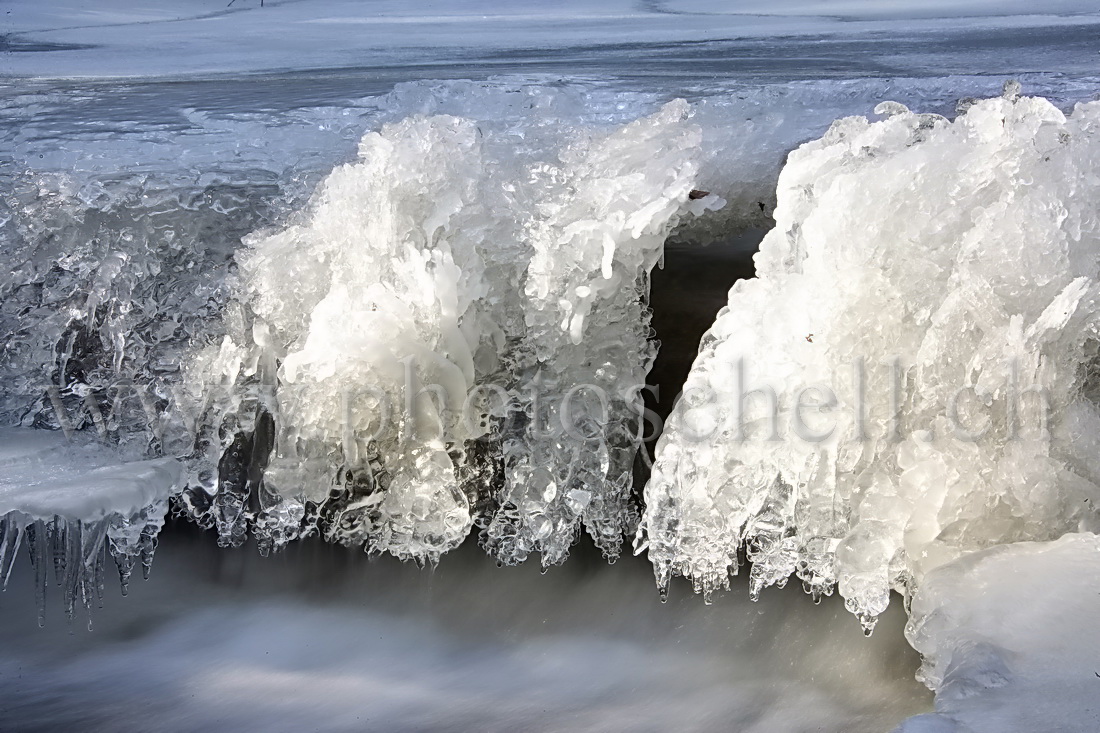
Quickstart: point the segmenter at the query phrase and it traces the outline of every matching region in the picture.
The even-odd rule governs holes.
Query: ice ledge
[[[96,521],[114,514],[132,515],[157,502],[166,500],[182,486],[182,465],[174,459],[164,458],[151,460],[127,461],[110,447],[88,440],[75,438],[69,441],[61,432],[18,429],[0,429],[0,515],[17,512],[36,519],[51,519],[57,515],[73,520]]]
[[[104,569],[108,555],[115,560],[124,596],[131,573],[140,561],[143,576],[148,577],[158,536],[163,525],[169,498],[183,487],[183,468],[176,459],[131,460],[115,449],[81,434],[67,437],[61,432],[0,428],[0,585],[5,587],[20,548],[26,546],[34,569],[40,626],[44,621],[47,590],[51,579],[59,588],[70,622],[79,603],[89,614],[93,603],[103,601]]]
[[[1023,542],[974,553],[930,572],[914,598],[906,636],[924,658],[921,677],[936,693],[936,712],[906,720],[895,733],[1009,733],[1053,730],[1089,732],[1100,730],[1100,636],[1095,632],[1100,613],[1100,535],[1074,532],[1052,542]]]

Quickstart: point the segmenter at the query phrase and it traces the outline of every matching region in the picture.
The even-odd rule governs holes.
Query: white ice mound
[[[658,448],[639,540],[653,561],[660,588],[674,575],[686,576],[704,595],[727,586],[743,548],[751,564],[751,593],[797,575],[814,596],[838,589],[868,630],[887,605],[891,588],[908,594],[929,570],[964,553],[1002,543],[1048,539],[1097,526],[1100,497],[1100,368],[1097,301],[1100,274],[1100,103],[1078,105],[1069,118],[1042,98],[1019,98],[1009,90],[1004,97],[978,102],[954,122],[889,103],[878,109],[890,117],[874,123],[858,116],[837,121],[823,138],[794,150],[779,180],[776,222],[756,257],[757,279],[738,282],[707,335]]]
[[[653,354],[648,323],[648,273],[660,257],[663,241],[682,215],[718,205],[717,197],[691,198],[700,136],[685,102],[674,102],[652,116],[613,130],[529,125],[504,131],[453,116],[412,117],[364,137],[357,160],[330,174],[299,222],[280,232],[252,237],[240,256],[239,304],[227,313],[226,339],[200,353],[188,369],[189,404],[206,430],[200,437],[191,510],[209,516],[226,544],[238,544],[251,528],[265,552],[315,525],[327,538],[430,562],[460,543],[478,520],[486,547],[503,562],[518,562],[538,550],[546,563],[562,561],[582,522],[610,557],[636,525],[630,505],[630,478],[639,441],[640,395]]]
[[[924,658],[921,677],[936,693],[936,714],[918,716],[901,725],[899,732],[1027,733],[1054,729],[1068,733],[1091,733],[1100,729],[1100,708],[1096,704],[1100,675],[1100,638],[1095,629],[1100,610],[1100,537],[1087,534],[1070,534],[1049,543],[1022,543],[973,554],[931,572],[913,599],[907,637]]]
[[[68,438],[60,431],[0,429],[0,585],[5,585],[21,545],[26,544],[35,566],[40,615],[51,566],[71,619],[78,599],[88,608],[97,594],[101,597],[103,564],[108,552],[117,562],[124,593],[132,570],[140,558],[147,575],[170,498],[182,487],[183,465],[172,458],[128,461],[116,450],[78,433]]]

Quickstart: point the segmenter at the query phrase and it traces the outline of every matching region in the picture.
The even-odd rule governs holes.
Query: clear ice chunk
[[[333,170],[295,224],[250,237],[240,254],[238,300],[225,314],[225,337],[195,355],[186,368],[185,403],[202,426],[191,466],[203,493],[190,489],[190,504],[218,528],[223,544],[238,545],[248,531],[273,536],[272,547],[302,531],[429,563],[464,540],[475,523],[482,528],[482,544],[502,562],[515,563],[538,551],[545,565],[561,562],[583,525],[610,559],[637,525],[631,474],[640,443],[641,390],[655,351],[649,329],[648,276],[676,222],[722,204],[718,196],[692,197],[701,136],[687,104],[677,100],[655,114],[618,128],[561,126],[552,133],[523,126],[506,133],[449,115],[413,116],[362,138],[358,160]]]

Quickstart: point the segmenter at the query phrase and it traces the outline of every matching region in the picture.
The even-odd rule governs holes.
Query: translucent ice
[[[301,525],[335,540],[429,562],[461,542],[476,520],[485,527],[483,542],[502,562],[518,562],[538,550],[547,564],[563,560],[582,522],[610,558],[634,527],[630,481],[640,437],[640,394],[654,351],[648,327],[648,272],[657,262],[665,238],[682,216],[717,206],[717,196],[691,199],[700,134],[685,103],[676,101],[656,114],[617,129],[519,127],[506,134],[454,116],[413,116],[363,138],[357,161],[330,174],[299,221],[283,231],[251,237],[240,255],[239,301],[226,312],[226,337],[197,355],[188,368],[189,406],[202,426],[189,499],[193,513],[217,525],[224,543],[239,544],[250,527],[266,550],[295,537]]]
[[[1068,118],[1043,98],[1019,98],[1009,90],[1003,97],[977,102],[954,122],[892,104],[880,106],[881,122],[855,117],[838,120],[823,138],[793,151],[779,180],[776,222],[756,257],[757,279],[738,282],[707,335],[657,451],[638,548],[647,547],[662,589],[674,574],[687,577],[705,594],[727,586],[743,548],[751,564],[751,593],[797,575],[814,597],[838,589],[869,632],[893,589],[909,594],[929,570],[970,551],[1002,543],[1055,538],[1066,532],[1096,527],[1100,477],[1097,391],[1100,251],[1099,104],[1080,104]]]
[[[217,337],[235,247],[243,234],[271,217],[271,203],[281,189],[255,170],[237,177],[215,173],[185,175],[186,184],[170,176],[34,173],[13,168],[0,178],[0,326],[5,353],[0,361],[0,425],[96,431],[136,457],[176,454],[187,449],[180,427],[169,423],[168,407],[182,363],[196,341]]]

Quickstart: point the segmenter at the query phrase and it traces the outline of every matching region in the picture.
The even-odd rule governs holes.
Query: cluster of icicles
[[[119,576],[122,594],[127,595],[131,575],[139,563],[143,578],[148,579],[157,542],[168,507],[166,501],[148,507],[130,517],[115,515],[97,520],[88,521],[56,515],[49,519],[37,519],[14,511],[0,518],[0,584],[5,590],[21,545],[26,546],[33,568],[40,626],[45,621],[48,590],[52,578],[64,603],[66,617],[72,622],[79,603],[90,617],[93,605],[102,606],[105,583],[104,577],[109,558],[113,560]]]
[[[251,535],[265,553],[307,535],[433,564],[473,533],[499,563],[518,563],[537,553],[545,567],[562,562],[583,528],[611,561],[627,539],[650,555],[663,596],[673,576],[685,576],[706,596],[725,587],[747,554],[752,594],[796,575],[816,598],[838,589],[869,632],[893,590],[909,595],[928,571],[977,548],[1098,528],[1100,403],[1100,206],[1100,104],[1081,105],[1068,117],[1043,99],[1021,98],[1011,87],[1002,98],[976,102],[953,121],[882,104],[880,122],[848,117],[791,154],[779,184],[775,223],[756,256],[757,278],[737,283],[708,333],[660,442],[642,502],[635,489],[645,427],[641,390],[657,350],[649,324],[649,276],[673,227],[724,203],[698,187],[701,135],[684,101],[618,129],[574,128],[495,138],[469,119],[412,117],[364,137],[357,160],[334,171],[290,226],[249,236],[237,253],[216,335],[188,353],[179,382],[159,394],[170,416],[158,418],[156,444],[183,463],[172,501],[183,514],[217,530],[222,545],[238,546]],[[125,579],[139,554],[146,568],[160,519],[24,520],[10,513],[0,529],[0,570],[7,568],[22,538],[31,548],[40,585],[51,565],[72,598],[94,598],[105,552],[114,554]]]

